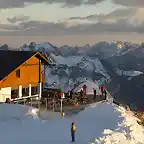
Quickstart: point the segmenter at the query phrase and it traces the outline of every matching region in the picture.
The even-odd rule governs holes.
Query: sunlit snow
[[[143,72],[137,71],[136,70],[132,71],[133,70],[129,71],[126,71],[118,69],[116,69],[117,74],[120,75],[129,76],[133,77],[134,76],[138,76],[143,74]]]
[[[43,112],[43,116],[49,116],[48,120],[44,120],[40,119],[41,113],[37,109],[33,110],[34,109],[28,107],[15,104],[16,105],[8,104],[0,104],[0,127],[1,128],[0,135],[0,143],[5,144],[62,144],[66,144],[70,143],[71,139],[70,133],[71,121],[75,121],[77,127],[76,136],[76,144],[135,144],[144,144],[144,130],[141,126],[137,124],[136,119],[131,112],[126,112],[124,108],[116,106],[117,105],[104,103],[100,103],[98,104],[94,104],[88,107],[77,115],[75,115],[68,117],[61,118],[60,114],[56,113],[55,115],[50,112]],[[53,117],[53,119],[49,118]]]
[[[56,63],[56,67],[53,68],[53,70],[58,74],[61,69],[58,68],[59,65],[62,65],[66,67],[61,70],[64,71],[66,75],[66,76],[61,77],[57,78],[59,77],[55,74],[52,74],[52,69],[49,68],[46,70],[47,76],[49,75],[47,82],[49,86],[52,85],[54,87],[59,87],[59,85],[66,87],[67,86],[69,87],[68,83],[69,79],[69,76],[71,72],[71,67],[78,67],[87,71],[87,72],[91,71],[90,72],[96,71],[94,72],[99,73],[102,75],[108,80],[110,80],[110,76],[108,75],[106,71],[103,67],[101,63],[98,59],[90,59],[89,57],[77,56],[73,56],[65,57],[58,55],[60,56],[57,56],[52,53],[51,52],[50,56]],[[80,77],[78,76],[74,82],[73,80],[73,85],[78,82],[82,82],[88,79],[82,75]],[[52,82],[56,81],[55,82],[55,83]]]

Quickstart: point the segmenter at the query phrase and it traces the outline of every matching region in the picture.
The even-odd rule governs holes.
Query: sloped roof
[[[38,59],[43,59],[43,61],[47,61],[46,60],[41,54],[37,52],[25,51],[12,51],[0,50],[0,80],[2,80],[7,76],[18,67],[30,58],[35,55]]]
[[[80,91],[84,84],[85,85],[86,83],[87,87],[87,94],[91,95],[92,93],[93,95],[93,89],[94,87],[97,91],[98,93],[99,89],[99,88],[96,83],[92,82],[93,81],[86,80],[86,81],[80,84],[73,89],[74,92],[80,92]]]

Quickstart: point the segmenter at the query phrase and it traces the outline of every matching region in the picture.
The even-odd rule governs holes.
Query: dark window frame
[[[19,89],[14,89],[16,90],[11,90],[11,99],[14,99],[19,97]]]
[[[33,86],[35,87],[31,87],[31,95],[35,95],[38,94],[38,86]]]
[[[19,78],[20,78],[20,69],[16,70],[16,77]]]
[[[22,88],[22,97],[29,96],[29,87],[25,88]]]

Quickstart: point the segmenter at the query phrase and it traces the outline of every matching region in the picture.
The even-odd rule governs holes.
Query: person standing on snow
[[[96,100],[96,89],[93,88],[93,94],[94,92],[93,100]]]
[[[100,87],[102,96],[103,96],[105,90],[104,85],[100,85],[102,86]]]
[[[70,94],[70,99],[74,98],[73,97],[73,91],[71,89]]]
[[[80,94],[81,99],[83,95],[83,89],[81,87]]]
[[[104,99],[107,100],[107,92],[108,91],[104,90]]]
[[[76,127],[74,122],[72,122],[71,127],[71,135],[72,141],[70,142],[75,142],[75,137]]]
[[[60,90],[59,96],[60,100],[62,98],[63,94],[62,90],[61,92]]]
[[[70,89],[67,94],[67,98],[70,98],[71,94],[70,96]]]
[[[83,86],[83,96],[86,96],[86,93],[87,87],[85,83]]]

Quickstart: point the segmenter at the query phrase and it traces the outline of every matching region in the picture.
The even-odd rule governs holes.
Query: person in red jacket
[[[62,98],[63,94],[63,92],[61,90],[59,94],[60,98]]]
[[[100,89],[101,91],[102,96],[103,95],[105,90],[104,85],[101,85]]]
[[[86,96],[86,92],[87,86],[85,85],[87,84],[83,85],[83,96]]]

